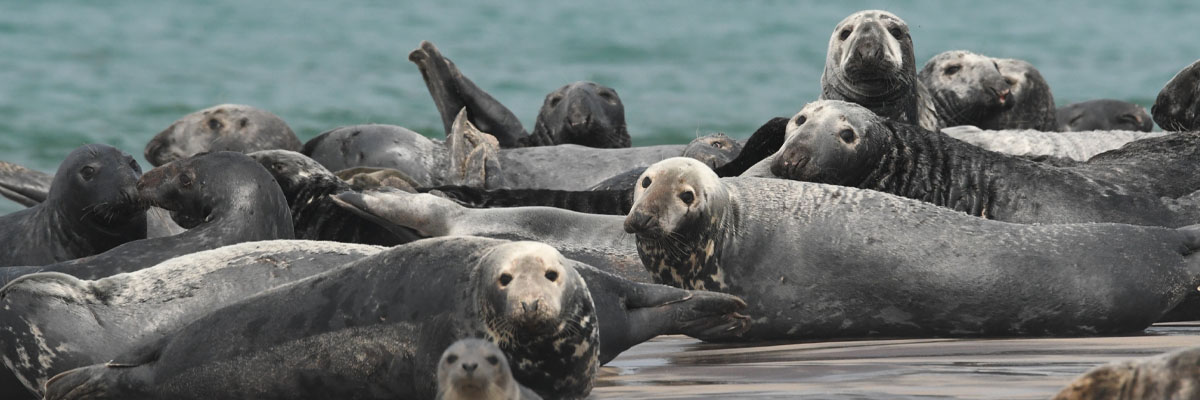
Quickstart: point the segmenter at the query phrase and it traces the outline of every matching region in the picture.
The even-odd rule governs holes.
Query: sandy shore
[[[684,336],[664,336],[632,348],[603,368],[591,397],[601,399],[706,399],[755,398],[890,399],[1047,399],[1079,374],[1097,365],[1121,359],[1151,356],[1180,348],[1200,345],[1200,323],[1158,324],[1139,336],[1087,338],[990,339],[922,339],[827,342],[748,346],[706,344]]]

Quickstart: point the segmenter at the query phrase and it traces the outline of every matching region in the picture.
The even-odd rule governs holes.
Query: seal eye
[[[500,276],[499,281],[500,285],[502,286],[506,286],[512,281],[513,277],[509,274],[505,273]]]
[[[183,174],[179,176],[179,181],[182,186],[186,188],[191,187],[192,183],[192,178],[187,174]]]
[[[802,116],[797,116],[795,123],[796,125],[800,125],[804,124],[807,120],[805,116],[801,115]]]
[[[839,138],[844,142],[848,144],[853,142],[855,139],[855,135],[853,131],[849,129],[846,129],[839,132]]]
[[[694,193],[691,191],[684,191],[679,194],[679,198],[687,205],[691,205],[693,203],[694,199]]]
[[[129,163],[129,165],[134,171],[141,172],[140,166],[137,162],[136,160],[131,159]]]
[[[284,171],[285,167],[284,163],[278,162],[277,162],[272,164],[272,168],[276,171],[280,172]]]
[[[455,363],[458,359],[457,355],[452,354],[447,356],[446,360],[447,364],[451,364]]]
[[[610,102],[613,102],[615,98],[615,94],[612,92],[606,90],[598,92],[598,96]]]
[[[248,118],[241,118],[239,122],[239,127],[241,128],[245,128],[248,124]]]
[[[889,29],[889,33],[895,38],[898,39],[902,39],[904,34],[903,30],[898,27],[893,27]]]
[[[555,95],[550,98],[548,104],[550,107],[554,107],[558,105],[562,98],[562,96],[560,95]]]
[[[649,187],[651,183],[651,179],[649,177],[645,177],[642,181],[641,185],[643,189],[644,188],[648,188],[648,185]]]
[[[489,355],[491,356],[486,357],[486,361],[490,364],[493,365],[497,365],[499,361],[498,357],[494,355]]]
[[[711,145],[711,147],[715,148],[720,149],[724,146],[723,145],[721,142],[713,142]]]
[[[207,125],[211,130],[216,131],[220,130],[223,126],[223,124],[218,120],[214,118],[207,120]]]
[[[944,70],[944,74],[947,76],[953,75],[961,70],[961,66],[959,65],[953,65],[946,67]]]
[[[1005,82],[1009,84],[1011,86],[1015,86],[1017,83],[1015,79],[1009,77],[1005,77]]]
[[[87,181],[91,181],[95,175],[95,168],[91,166],[85,166],[80,170],[80,174],[83,179]]]
[[[841,31],[839,35],[840,40],[846,40],[850,35],[852,31],[852,29],[850,28],[846,28]]]
[[[545,273],[545,278],[552,282],[556,281],[558,277],[558,273],[556,271],[550,270]]]

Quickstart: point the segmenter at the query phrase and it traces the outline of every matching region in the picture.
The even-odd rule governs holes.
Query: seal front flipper
[[[450,158],[450,172],[448,176],[452,182],[465,186],[486,187],[489,177],[499,177],[501,167],[498,160],[499,146],[495,137],[478,129],[469,121],[467,111],[464,107],[455,118],[447,137],[446,144]]]
[[[522,147],[518,144],[528,135],[517,117],[507,108],[477,86],[460,72],[451,60],[445,58],[433,44],[427,41],[422,41],[418,48],[410,53],[409,60],[417,65],[442,118],[447,135],[451,134],[453,121],[460,109],[467,108],[470,112],[472,122],[481,129],[496,136],[502,148]]]
[[[45,201],[48,195],[53,176],[39,171],[29,169],[16,164],[0,161],[0,195],[27,207],[31,207]]]
[[[765,123],[756,130],[742,147],[736,158],[724,165],[713,170],[721,177],[729,177],[741,175],[756,164],[780,150],[785,142],[788,118],[776,117]]]

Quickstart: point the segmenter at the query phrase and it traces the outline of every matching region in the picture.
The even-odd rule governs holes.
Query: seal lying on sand
[[[244,243],[180,256],[132,273],[116,275],[92,281],[52,272],[31,274],[16,279],[0,290],[0,330],[5,365],[20,377],[25,387],[39,396],[48,378],[71,369],[108,361],[131,350],[139,344],[153,341],[212,311],[270,288],[330,270],[339,265],[382,251],[381,247],[318,241],[279,240]]]
[[[542,400],[535,392],[515,381],[503,352],[493,343],[480,339],[464,339],[456,342],[446,349],[437,365],[438,396],[436,400],[470,400],[475,399],[498,400]]]
[[[547,95],[537,117],[532,135],[527,134],[520,122],[511,111],[464,76],[450,60],[444,57],[432,43],[423,40],[417,49],[409,53],[409,60],[417,65],[443,120],[447,135],[451,135],[453,121],[460,110],[466,108],[472,124],[496,137],[502,148],[509,148],[571,144],[600,148],[629,148],[632,140],[626,129],[623,104],[614,89],[591,82],[580,81],[565,85]]]
[[[361,125],[340,128],[323,133],[306,143],[302,152],[333,171],[362,166],[391,168],[405,173],[421,187],[460,185],[498,189],[505,188],[584,190],[609,177],[668,158],[681,155],[687,146],[681,145],[666,145],[616,149],[600,149],[574,145],[564,145],[509,149],[500,149],[495,146],[495,139],[473,127],[464,113],[459,116],[445,144],[433,141],[404,128],[385,125]]]
[[[684,288],[714,290],[741,296],[749,305],[746,312],[754,318],[747,340],[884,336],[999,336],[1116,334],[1141,331],[1170,309],[1200,282],[1200,262],[1193,253],[1200,248],[1200,230],[1105,224],[1051,225],[1018,225],[976,218],[929,204],[869,190],[775,179],[737,178],[721,180],[703,165],[679,157],[658,163],[647,170],[635,194],[635,206],[624,222],[625,229],[637,236],[639,255],[659,282]]]
[[[145,157],[153,166],[158,166],[203,152],[232,151],[244,153],[261,150],[280,149],[298,151],[301,145],[300,141],[284,121],[268,111],[244,105],[222,104],[186,115],[155,136],[145,147]]]
[[[94,390],[121,398],[174,395],[226,398],[268,393],[272,396],[355,397],[365,395],[410,398],[434,395],[433,366],[443,349],[458,338],[479,337],[497,343],[509,359],[517,380],[539,392],[558,398],[575,398],[587,395],[603,346],[596,336],[605,334],[596,325],[612,325],[615,343],[664,322],[687,325],[690,317],[703,316],[695,328],[717,333],[744,326],[744,321],[729,323],[720,315],[734,312],[742,303],[729,296],[699,293],[693,295],[654,285],[627,287],[629,283],[564,258],[545,244],[458,237],[418,241],[389,249],[315,277],[272,290],[212,313],[161,341],[106,364],[67,372],[48,383],[47,398],[69,398]],[[691,306],[648,307],[643,314],[622,312],[647,294],[662,305],[678,303]],[[312,356],[331,362],[318,373],[304,367]],[[214,343],[213,349],[198,351],[194,343]],[[261,385],[271,382],[295,382],[293,386]],[[198,394],[182,387],[207,388]],[[594,311],[592,298],[603,299]],[[262,380],[262,372],[279,379]],[[229,328],[242,334],[228,336]]]
[[[175,221],[188,230],[177,235],[129,242],[97,255],[50,265],[0,268],[0,283],[6,283],[18,276],[41,271],[59,272],[85,279],[94,279],[145,268],[177,256],[247,241],[293,238],[292,219],[283,193],[270,175],[257,163],[244,154],[231,152],[216,152],[181,160],[153,169],[142,176],[138,183],[139,197],[142,201],[170,210]]]
[[[1192,347],[1148,358],[1112,363],[1093,368],[1076,379],[1055,396],[1053,400],[1102,400],[1169,399],[1192,399],[1200,397],[1200,348]]]
[[[111,146],[92,144],[80,147],[71,152],[59,167],[45,200],[27,209],[0,217],[0,263],[0,267],[19,265],[44,265],[102,253],[124,243],[146,238],[146,209],[137,200],[137,182],[141,174],[140,166],[131,156]]]
[[[1150,116],[1142,106],[1124,101],[1109,99],[1100,99],[1070,104],[1056,109],[1057,130],[1062,132],[1073,131],[1106,131],[1113,130],[1150,132],[1153,128],[1154,124]]]
[[[1151,110],[1154,122],[1165,131],[1193,131],[1200,130],[1200,59],[1186,67],[1174,76],[1163,88],[1159,93]]]
[[[941,134],[924,130],[919,127],[880,118],[858,104],[836,101],[818,101],[806,105],[792,120],[788,127],[788,139],[781,151],[768,159],[773,176],[795,180],[871,189],[927,202],[985,218],[1018,223],[1062,223],[1113,222],[1143,225],[1178,227],[1200,223],[1200,213],[1195,204],[1177,204],[1112,183],[1094,179],[1079,173],[981,149]]]

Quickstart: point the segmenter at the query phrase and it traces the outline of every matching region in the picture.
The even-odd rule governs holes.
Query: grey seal
[[[542,400],[535,392],[515,381],[503,352],[493,343],[480,339],[463,339],[454,343],[444,351],[437,365],[438,400]]]
[[[1102,400],[1167,399],[1190,399],[1200,397],[1200,348],[1190,347],[1152,357],[1105,364],[1092,369],[1081,375],[1061,390],[1052,400]]]
[[[145,157],[153,166],[158,166],[203,152],[216,151],[233,151],[246,153],[259,150],[280,149],[298,151],[302,145],[291,129],[282,119],[268,111],[246,105],[222,104],[188,114],[176,121],[149,141],[145,149]]]
[[[646,170],[635,194],[635,205],[623,223],[626,231],[636,234],[639,256],[658,282],[683,288],[711,290],[737,295],[749,304],[745,313],[754,319],[749,332],[737,340],[804,339],[870,337],[1101,335],[1137,332],[1153,323],[1200,283],[1200,228],[1177,229],[1114,224],[1020,225],[977,218],[923,202],[869,190],[779,179],[719,178],[710,169],[688,158],[673,158],[659,163]]]
[[[1040,157],[1044,156],[1069,159],[1075,161],[1085,161],[1100,153],[1119,148],[1130,142],[1143,139],[1162,136],[1167,132],[1102,131],[1054,132],[1031,130],[982,130],[971,125],[940,129],[944,134],[990,151],[1026,157]]]
[[[1154,121],[1162,129],[1168,131],[1191,131],[1200,130],[1200,76],[1200,60],[1197,60],[1177,73],[1159,92],[1151,109]]]
[[[1000,115],[994,126],[1003,127],[1007,129],[1032,129],[1042,131],[1055,131],[1057,127],[1057,121],[1055,103],[1052,92],[1048,84],[1037,69],[1030,63],[1024,60],[1003,58],[996,58],[995,61],[1001,73],[1010,84],[1013,97],[1013,105],[1010,110]]]
[[[992,58],[967,51],[957,50],[940,53],[931,58],[919,72],[919,79],[927,90],[939,121],[939,126],[973,125],[985,129],[1002,129],[1007,128],[998,124],[1000,115],[1011,110],[1014,102],[1011,86],[1001,73],[998,65]]]
[[[91,144],[74,149],[60,165],[45,200],[29,208],[0,217],[0,239],[5,245],[0,247],[0,267],[19,265],[44,265],[99,254],[125,243],[146,238],[146,219],[145,208],[137,198],[137,183],[141,173],[140,165],[129,155],[108,145]]]
[[[1149,132],[1154,128],[1154,123],[1144,107],[1133,103],[1112,99],[1099,99],[1070,104],[1056,109],[1057,130],[1062,132],[1075,131],[1134,131]]]
[[[472,82],[430,42],[422,41],[417,49],[409,53],[409,60],[417,65],[442,118],[447,135],[451,134],[453,122],[459,110],[466,108],[472,124],[495,136],[502,148],[508,148],[570,144],[599,148],[626,148],[631,146],[631,139],[626,129],[623,103],[614,89],[593,82],[581,81],[565,85],[546,95],[536,120],[532,134],[528,134],[520,122],[510,110]]]

